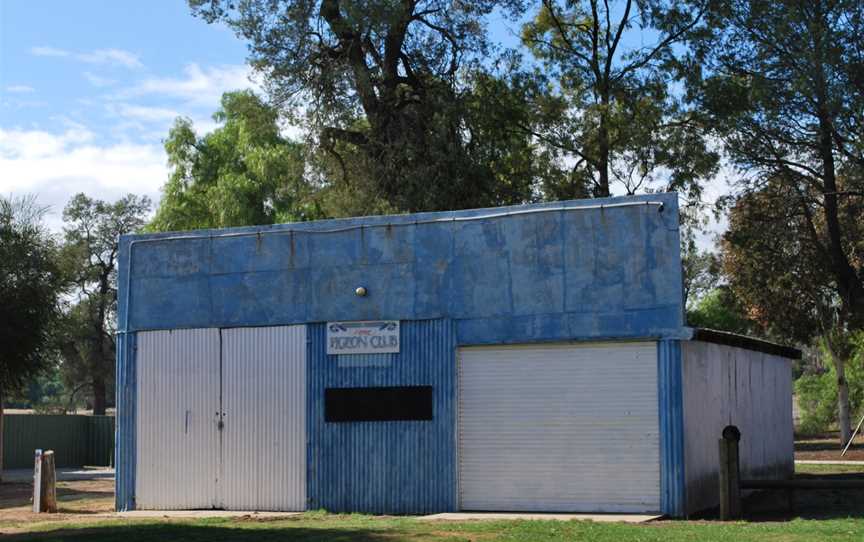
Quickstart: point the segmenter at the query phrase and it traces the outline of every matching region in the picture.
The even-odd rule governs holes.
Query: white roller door
[[[137,509],[191,509],[212,508],[217,505],[216,483],[220,451],[218,430],[219,394],[219,329],[193,329],[166,331],[140,332],[137,338],[137,395],[136,418],[137,440],[136,505]]]
[[[233,510],[258,510],[303,511],[306,504],[306,407],[306,326],[222,329],[222,401],[224,415],[222,465],[219,487],[222,508]]]
[[[463,510],[542,511],[653,512],[660,509],[659,437],[656,342],[633,342],[462,348],[459,352],[459,483],[460,505]]]

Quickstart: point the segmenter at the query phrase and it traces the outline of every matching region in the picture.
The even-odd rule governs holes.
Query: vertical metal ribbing
[[[224,426],[222,430],[222,457],[219,488],[221,506],[233,510],[303,511],[306,504],[306,325],[274,327],[222,329],[222,407]]]
[[[456,392],[455,336],[451,320],[425,320],[401,322],[400,352],[388,367],[339,367],[337,357],[326,355],[326,330],[323,324],[309,325],[309,390],[307,419],[309,434],[308,494],[310,509],[323,508],[333,511],[356,511],[374,513],[428,513],[456,510],[455,396]],[[324,389],[332,387],[404,386],[431,385],[433,389],[433,421],[331,423],[324,423]]]
[[[680,517],[686,515],[685,478],[684,449],[683,379],[681,345],[679,340],[663,340],[658,342],[658,372],[660,437],[661,512],[671,516]]]
[[[138,333],[137,378],[137,414],[135,418],[136,448],[135,504],[139,509],[196,509],[217,507],[215,484],[219,451],[217,425],[219,378],[219,345],[217,328],[144,332]]]
[[[117,335],[117,359],[115,377],[116,403],[115,456],[114,461],[116,472],[115,507],[117,511],[135,510],[136,448],[136,430],[135,426],[136,412],[136,333],[120,332]]]

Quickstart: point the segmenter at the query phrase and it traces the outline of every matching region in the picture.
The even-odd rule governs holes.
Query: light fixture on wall
[[[366,288],[362,286],[360,286],[355,289],[355,294],[360,297],[365,297],[368,293]]]

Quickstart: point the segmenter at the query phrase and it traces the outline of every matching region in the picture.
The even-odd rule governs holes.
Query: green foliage
[[[707,6],[706,24],[691,32],[690,49],[683,63],[689,76],[687,91],[692,103],[708,116],[713,136],[722,141],[729,158],[740,170],[735,182],[746,205],[760,205],[744,234],[762,238],[763,249],[742,251],[739,269],[746,266],[745,257],[759,263],[750,267],[775,281],[770,291],[781,295],[776,304],[794,310],[795,329],[784,330],[801,337],[820,329],[811,323],[828,307],[839,314],[839,320],[852,329],[864,328],[864,259],[860,258],[861,222],[864,209],[864,134],[860,115],[863,110],[861,37],[864,32],[864,4],[857,0],[767,1],[704,2],[693,0],[691,6]],[[787,315],[785,310],[765,310],[763,316],[781,327]],[[728,241],[737,246],[757,245],[734,234]],[[800,251],[801,265],[792,261]],[[751,275],[753,285],[759,280],[755,273]]]
[[[830,429],[838,420],[838,397],[837,374],[833,365],[829,364],[828,368],[820,373],[803,375],[795,383],[795,391],[802,414],[801,424],[799,430],[806,434],[817,434]],[[845,374],[849,389],[850,412],[856,417],[864,414],[864,332],[860,332],[852,339],[853,353],[845,368]],[[823,357],[828,358],[830,354],[826,351],[825,344],[820,344]]]
[[[309,197],[312,188],[306,183],[303,145],[289,141],[280,134],[277,112],[250,91],[225,93],[220,109],[213,116],[222,126],[202,137],[197,137],[189,119],[177,119],[165,143],[171,172],[155,217],[148,227],[153,231],[187,230],[305,220],[318,217],[320,213]]]
[[[719,156],[706,145],[703,122],[698,112],[687,107],[672,82],[679,77],[675,49],[689,30],[700,22],[701,12],[682,9],[674,2],[625,0],[617,2],[584,0],[575,2],[544,1],[533,19],[523,26],[522,41],[541,65],[533,74],[543,92],[536,93],[535,110],[540,118],[538,132],[547,143],[571,158],[573,166],[566,186],[552,191],[573,196],[608,196],[616,183],[630,194],[642,190],[678,190],[694,200],[701,194],[701,181],[714,173]],[[644,39],[644,35],[655,35],[657,39],[643,47],[633,47],[630,43]]]
[[[800,210],[798,201],[789,185],[771,180],[760,189],[739,197],[730,212],[728,229],[722,240],[723,267],[732,290],[765,335],[771,335],[784,340],[807,344],[830,327],[827,315],[833,314],[836,304],[836,294],[826,268],[829,264],[819,250],[819,243],[814,241],[807,218]]]
[[[405,2],[351,0],[326,0],[274,2],[258,0],[237,3],[226,0],[190,0],[193,12],[210,22],[223,21],[249,42],[252,64],[264,76],[270,96],[291,121],[302,123],[309,134],[318,171],[323,174],[321,206],[330,214],[458,209],[532,200],[535,169],[546,170],[546,164],[525,164],[531,159],[530,136],[521,132],[507,134],[492,121],[498,97],[485,91],[485,83],[474,78],[492,52],[483,20],[496,9],[509,11],[520,5],[520,0],[471,0],[459,2],[428,0]]]
[[[691,326],[718,330],[747,335],[754,333],[754,323],[748,319],[742,307],[729,288],[725,286],[718,286],[702,296],[692,309],[687,311],[687,325]]]
[[[50,366],[42,373],[31,378],[20,391],[12,395],[7,403],[14,408],[20,408],[33,409],[36,413],[53,414],[64,414],[69,406],[75,406],[69,404],[67,389],[62,379],[60,367],[55,364]]]
[[[27,381],[41,372],[50,363],[53,353],[51,340],[57,318],[58,299],[61,283],[60,274],[56,264],[56,244],[41,222],[46,209],[39,207],[33,198],[10,199],[0,196],[0,402],[4,393],[17,390]]]

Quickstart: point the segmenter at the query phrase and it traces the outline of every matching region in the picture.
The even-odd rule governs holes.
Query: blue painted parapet
[[[120,331],[177,328],[278,325],[336,320],[390,319],[409,320],[449,318],[455,321],[460,345],[572,339],[678,336],[683,323],[677,194],[664,194],[531,205],[494,209],[333,220],[262,227],[122,237],[119,282]],[[359,285],[369,290],[366,298],[354,295]]]

